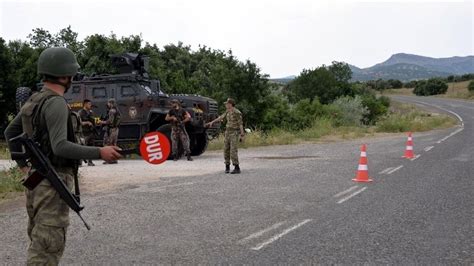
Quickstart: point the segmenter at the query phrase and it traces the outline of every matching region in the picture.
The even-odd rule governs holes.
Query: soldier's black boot
[[[187,160],[189,161],[193,161],[193,160],[190,154],[187,155]]]
[[[234,170],[229,174],[240,174],[241,173],[239,165],[235,165],[235,166]]]
[[[231,165],[227,164],[225,166],[225,172],[226,174],[230,173],[230,166]]]
[[[178,161],[178,159],[179,159],[177,155],[173,155],[173,161]]]

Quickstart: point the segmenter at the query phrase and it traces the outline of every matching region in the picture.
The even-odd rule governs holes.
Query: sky
[[[145,41],[156,44],[160,47],[167,44],[181,42],[194,48],[202,45],[221,50],[230,50],[241,60],[250,60],[256,63],[262,71],[274,78],[297,75],[304,69],[309,69],[336,61],[342,61],[361,67],[368,67],[385,60],[395,53],[410,53],[433,57],[465,56],[474,54],[474,1],[447,1],[401,0],[395,1],[317,0],[241,0],[237,1],[217,0],[186,1],[182,0],[126,1],[114,0],[82,0],[46,1],[0,0],[0,37],[6,40],[20,39],[24,41],[33,28],[43,28],[53,33],[70,25],[79,35],[80,39],[96,33],[108,35],[112,32],[119,36],[140,34]]]

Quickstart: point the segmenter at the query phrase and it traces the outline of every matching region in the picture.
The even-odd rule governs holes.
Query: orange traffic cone
[[[368,167],[367,163],[368,163],[367,157],[366,146],[365,144],[361,146],[361,152],[359,164],[357,173],[355,179],[352,179],[353,181],[358,182],[371,182],[374,180],[370,179],[370,178],[368,174]]]
[[[403,157],[404,158],[411,159],[415,157],[415,155],[413,149],[414,146],[413,143],[412,133],[410,131],[408,134],[408,140],[407,140],[405,153]]]

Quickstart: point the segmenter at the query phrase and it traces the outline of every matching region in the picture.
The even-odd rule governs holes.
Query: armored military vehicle
[[[71,87],[65,95],[65,97],[73,111],[81,110],[84,99],[89,99],[92,103],[94,117],[98,122],[106,113],[106,105],[109,98],[115,98],[121,115],[121,121],[119,133],[119,144],[136,143],[147,133],[153,131],[161,131],[170,138],[171,126],[165,121],[165,117],[171,107],[171,100],[176,99],[180,101],[184,109],[190,113],[192,121],[185,125],[190,138],[190,146],[193,157],[202,154],[206,149],[209,140],[217,135],[219,125],[215,125],[211,128],[205,128],[204,124],[218,117],[218,106],[216,100],[198,95],[176,94],[169,95],[162,90],[159,80],[150,79],[148,73],[148,57],[137,54],[127,53],[111,56],[112,64],[118,69],[118,74],[104,74],[88,76],[76,75]],[[17,100],[18,108],[30,96],[31,90],[27,88],[17,88]],[[100,135],[97,139],[97,145],[101,144],[102,134],[98,126],[98,131]]]

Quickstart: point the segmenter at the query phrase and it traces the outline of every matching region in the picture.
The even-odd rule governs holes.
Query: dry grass
[[[461,82],[454,82],[448,83],[448,89],[446,93],[447,94],[437,95],[434,97],[446,98],[461,99],[470,100],[474,100],[474,92],[469,92],[468,87],[469,81],[465,81]],[[400,89],[391,89],[385,90],[380,94],[385,95],[406,95],[413,96],[413,88],[404,88]]]
[[[450,116],[443,114],[428,112],[420,109],[412,105],[393,102],[390,110],[391,114],[386,118],[380,121],[377,125],[377,132],[405,132],[409,131],[414,132],[420,132],[451,127],[457,124],[457,120]]]
[[[446,94],[441,95],[437,95],[436,97],[449,98],[461,99],[474,100],[474,92],[470,92],[468,89],[468,85],[470,81],[464,81],[462,82],[458,82],[448,83],[448,89],[446,93]]]

